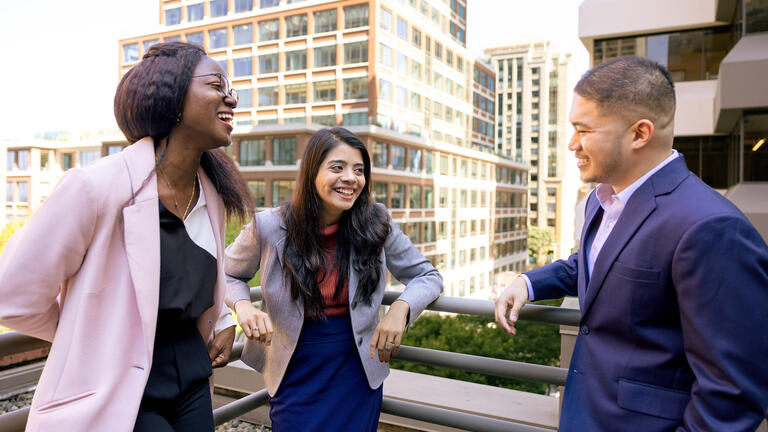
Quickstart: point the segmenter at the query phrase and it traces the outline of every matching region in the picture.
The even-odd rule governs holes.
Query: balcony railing
[[[567,369],[562,368],[407,346],[401,346],[398,356],[399,360],[458,369],[471,372],[562,386],[566,384]],[[545,428],[447,409],[440,408],[384,397],[382,413],[460,429],[490,431],[523,432],[550,431]],[[494,306],[493,301],[442,296],[428,306],[428,310],[489,317],[494,317]],[[533,305],[528,304],[522,309],[520,315],[521,320],[572,326],[577,326],[581,316],[578,310],[557,307]],[[214,421],[217,426],[248,413],[268,403],[267,390],[263,389],[214,410]],[[0,353],[21,352],[31,346],[38,347],[40,342],[32,338],[13,333],[0,336]],[[9,432],[23,431],[29,408],[25,408],[0,416],[0,430]],[[243,347],[243,343],[235,343],[230,358],[230,363],[240,358]],[[384,294],[383,305],[390,305],[401,293],[389,291]],[[251,299],[258,302],[261,298],[261,290],[257,287],[251,289]]]

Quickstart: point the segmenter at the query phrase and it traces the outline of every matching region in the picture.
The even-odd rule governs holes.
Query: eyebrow
[[[347,165],[348,163],[347,161],[339,159],[335,160],[332,160],[328,162],[328,165],[336,163]],[[363,166],[365,165],[361,162],[358,162],[354,163],[354,166]]]
[[[579,122],[572,122],[571,124],[575,127],[580,127],[593,128],[593,126],[591,126],[585,123]]]

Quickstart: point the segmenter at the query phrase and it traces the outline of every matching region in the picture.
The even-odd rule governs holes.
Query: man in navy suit
[[[599,183],[587,200],[580,250],[568,258],[529,272],[514,280],[496,300],[496,321],[512,335],[519,311],[526,301],[578,295],[582,317],[566,383],[560,426],[560,431],[754,431],[765,416],[768,400],[768,246],[738,209],[688,170],[683,157],[672,148],[675,104],[674,84],[668,72],[654,61],[637,57],[621,57],[594,67],[576,85],[570,119],[576,131],[568,146],[575,154],[582,181]]]

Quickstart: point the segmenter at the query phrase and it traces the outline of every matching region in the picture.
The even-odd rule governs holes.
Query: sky
[[[159,0],[26,0],[4,1],[0,2],[0,50],[5,56],[0,72],[0,138],[32,138],[38,132],[61,130],[73,132],[116,129],[113,113],[113,97],[118,81],[119,39],[159,30]],[[560,51],[573,53],[573,69],[578,76],[585,70],[588,62],[587,52],[577,37],[579,0],[468,0],[467,15],[467,47],[479,56],[485,48],[536,40],[551,40]]]

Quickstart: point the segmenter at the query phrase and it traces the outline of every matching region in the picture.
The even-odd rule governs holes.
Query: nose
[[[233,109],[237,107],[238,100],[231,95],[232,94],[228,94],[224,96],[224,103],[229,107]]]
[[[578,133],[574,132],[568,144],[568,149],[572,151],[575,151],[581,148]]]
[[[355,176],[352,168],[348,167],[348,168],[343,169],[341,175],[341,181],[350,183],[355,181]]]

